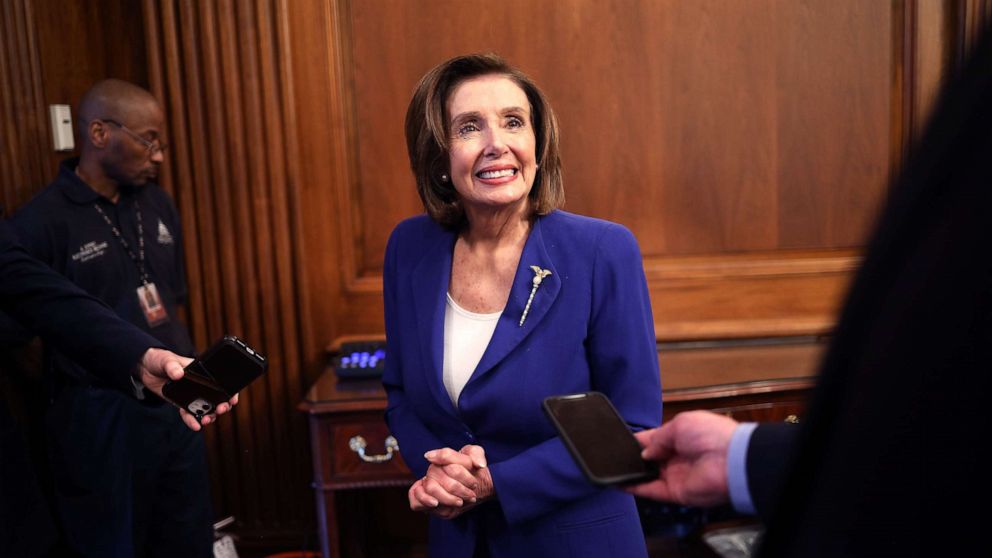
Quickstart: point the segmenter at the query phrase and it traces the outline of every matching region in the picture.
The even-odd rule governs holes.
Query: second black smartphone
[[[544,400],[543,409],[558,431],[563,441],[577,463],[591,482],[601,485],[622,485],[648,481],[658,477],[657,465],[640,458],[641,447],[623,419],[606,396],[598,391],[549,397]]]
[[[267,359],[237,337],[228,335],[222,338],[185,368],[185,376],[179,381],[170,381],[163,386],[163,396],[172,403],[186,410],[198,418],[214,412],[219,404],[229,400],[236,393],[262,374],[267,369]]]

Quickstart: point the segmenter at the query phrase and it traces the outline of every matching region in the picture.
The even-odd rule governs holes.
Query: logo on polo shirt
[[[174,240],[169,230],[160,218],[158,221],[158,236],[157,240],[159,244],[170,245],[174,243]]]
[[[72,261],[77,262],[85,262],[101,256],[105,253],[108,247],[108,242],[106,241],[99,242],[95,241],[91,241],[86,243],[79,248],[79,251],[71,256]]]

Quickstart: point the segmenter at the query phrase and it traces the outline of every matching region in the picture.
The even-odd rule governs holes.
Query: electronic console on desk
[[[385,351],[386,345],[384,341],[343,342],[338,353],[331,361],[336,374],[340,379],[364,379],[381,377],[384,367],[386,355]]]

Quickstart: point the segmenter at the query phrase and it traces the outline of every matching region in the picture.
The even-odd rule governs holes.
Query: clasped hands
[[[408,491],[408,496],[411,510],[428,512],[446,519],[452,519],[490,499],[495,496],[492,479],[486,461],[484,448],[476,445],[466,445],[458,451],[448,448],[441,448],[426,452],[424,456],[430,464],[425,476],[415,482]]]

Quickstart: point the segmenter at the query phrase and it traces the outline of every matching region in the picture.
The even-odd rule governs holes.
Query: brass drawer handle
[[[364,462],[371,463],[383,463],[391,460],[395,452],[399,451],[398,441],[391,435],[385,439],[385,444],[386,454],[366,455],[365,450],[367,446],[366,440],[362,436],[358,435],[353,437],[349,441],[349,448],[356,453]]]

